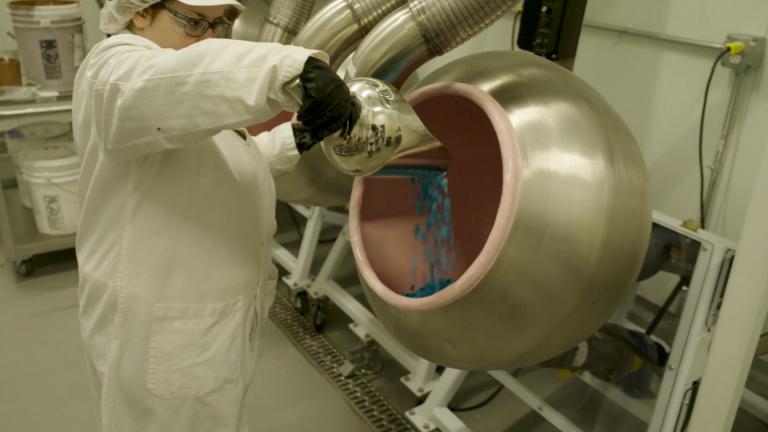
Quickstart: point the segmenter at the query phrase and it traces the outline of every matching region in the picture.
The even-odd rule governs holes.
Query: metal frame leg
[[[423,404],[405,412],[408,419],[418,428],[423,431],[431,431],[437,429],[443,432],[470,432],[469,428],[451,411],[447,407],[465,380],[469,372],[465,370],[446,369],[433,387],[432,391]]]
[[[723,275],[721,270],[728,260],[729,252],[734,246],[729,242],[705,231],[693,233],[680,228],[679,221],[654,212],[654,220],[670,229],[678,231],[696,241],[701,245],[678,326],[676,331],[648,430],[655,432],[669,432],[678,431],[683,428],[692,406],[696,401],[692,399],[697,386],[703,375],[709,354],[709,346],[712,335],[712,324],[710,317],[713,304],[717,302],[717,286]]]
[[[303,217],[307,218],[307,223],[298,254],[295,256],[275,239],[272,244],[272,259],[288,271],[289,275],[284,278],[284,282],[290,287],[292,292],[306,289],[311,283],[311,269],[319,240],[320,233],[325,225],[332,225],[343,226],[346,222],[346,214],[332,211],[322,207],[311,207],[289,204],[291,208]]]
[[[740,397],[743,393],[748,371],[752,364],[756,346],[762,329],[759,325],[765,321],[768,310],[768,269],[765,264],[768,260],[768,232],[765,228],[765,222],[768,217],[768,198],[763,187],[768,183],[768,153],[765,153],[756,180],[756,185],[740,237],[739,247],[723,302],[714,336],[708,348],[708,356],[698,397],[690,423],[690,431],[720,431],[732,428]]]
[[[317,280],[332,280],[350,249],[348,233],[348,229],[345,225],[339,234],[323,264],[320,269],[317,276]]]
[[[292,290],[299,289],[308,286],[311,282],[309,277],[320,234],[323,227],[323,217],[326,210],[322,207],[312,207],[304,232],[298,255],[292,272],[284,280]]]
[[[470,432],[469,428],[448,408],[449,404],[466,378],[469,372],[465,370],[446,369],[440,378],[434,386],[432,391],[424,403],[410,410],[406,414],[409,420],[418,428],[423,431],[431,431],[438,429],[443,432]],[[514,394],[560,431],[567,432],[583,432],[575,425],[551,406],[521,383],[509,373],[505,371],[487,371],[493,378]]]
[[[287,270],[289,273],[293,273],[296,267],[296,257],[294,257],[288,249],[283,246],[277,241],[273,239],[272,246],[272,257],[275,262]]]
[[[551,424],[559,430],[565,432],[582,432],[582,430],[575,425],[559,412],[540,397],[534,393],[521,383],[509,373],[505,371],[489,371],[488,373],[506,388],[537,412]]]
[[[345,226],[336,240],[317,277],[308,290],[310,295],[316,299],[326,296],[353,320],[349,328],[364,342],[374,340],[408,370],[409,374],[401,379],[404,385],[412,391],[416,396],[422,396],[429,393],[437,379],[436,365],[416,355],[399,343],[383,326],[373,314],[347,291],[332,280],[350,249],[347,226]]]
[[[768,424],[768,400],[757,394],[747,388],[746,387],[743,391],[740,407],[764,423]]]

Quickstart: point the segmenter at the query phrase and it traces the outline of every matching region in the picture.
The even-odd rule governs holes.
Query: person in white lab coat
[[[111,36],[95,46],[79,68],[73,95],[74,134],[83,163],[79,189],[82,208],[77,238],[81,330],[97,386],[102,432],[247,431],[244,400],[259,349],[259,334],[274,295],[277,274],[269,253],[275,226],[275,194],[273,177],[293,168],[302,152],[333,132],[347,133],[360,114],[345,85],[324,62],[326,54],[297,47],[225,39],[242,4],[234,0],[109,0],[101,12],[101,29]],[[302,124],[286,124],[252,138],[236,129],[268,120],[282,110],[298,112]]]

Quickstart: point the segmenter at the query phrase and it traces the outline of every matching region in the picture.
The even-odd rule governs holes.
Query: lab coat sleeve
[[[94,49],[86,63],[87,86],[92,98],[97,132],[104,144],[105,156],[120,159],[128,159],[159,151],[192,145],[212,136],[223,130],[241,128],[267,120],[281,111],[297,111],[301,100],[301,90],[296,81],[309,55],[326,60],[324,53],[293,46],[222,39],[207,39],[180,50],[164,49],[137,35],[119,35],[109,39],[101,46]]]
[[[270,131],[263,132],[253,137],[248,137],[246,144],[251,151],[259,151],[263,157],[267,160],[273,178],[290,171],[295,167],[300,158],[300,155],[296,147],[292,126],[290,122],[286,122],[274,128]]]

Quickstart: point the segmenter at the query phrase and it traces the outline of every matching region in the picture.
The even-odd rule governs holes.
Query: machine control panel
[[[521,28],[517,39],[519,47],[556,62],[572,70],[587,0],[525,0],[521,21]]]
[[[544,1],[541,6],[537,29],[533,45],[533,52],[542,56],[547,56],[553,60],[558,60],[558,54],[556,51],[560,30],[559,24],[562,20],[563,5],[557,1]]]

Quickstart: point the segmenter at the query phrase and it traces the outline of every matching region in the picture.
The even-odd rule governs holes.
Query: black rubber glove
[[[292,125],[294,138],[298,152],[301,154],[309,150],[315,145],[336,131],[327,132],[327,129],[319,134],[312,130],[302,123],[294,123]],[[352,104],[351,112],[346,123],[339,129],[337,129],[342,137],[347,137],[351,132],[353,128],[360,116],[361,107],[358,101],[353,99]]]
[[[301,123],[293,123],[292,125],[295,144],[297,149],[300,154],[310,150],[316,144],[320,142],[328,136],[334,133],[335,131],[325,134],[325,132],[318,134],[310,129],[305,125]],[[352,112],[349,117],[347,122],[338,130],[341,137],[347,137],[351,132],[355,124],[360,117],[361,107],[358,101],[353,100],[352,105]]]
[[[294,138],[297,150],[300,154],[305,152],[309,150],[317,143],[322,140],[315,139],[312,135],[309,129],[305,126],[299,123],[292,124]]]
[[[302,130],[301,134],[308,133],[313,143],[321,141],[326,137],[339,131],[345,136],[349,134],[359,118],[360,112],[360,106],[351,95],[347,86],[341,78],[325,63],[318,59],[310,57],[306,62],[300,77],[303,87],[302,103],[298,115],[298,119],[307,130]],[[296,137],[296,127],[293,133]]]

